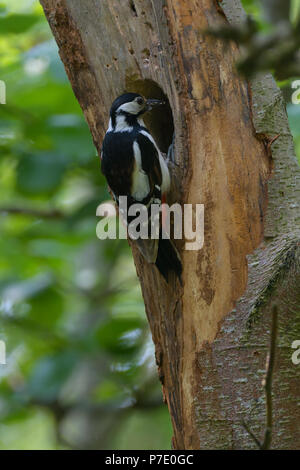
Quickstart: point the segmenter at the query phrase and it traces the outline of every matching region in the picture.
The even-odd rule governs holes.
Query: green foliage
[[[298,0],[291,0],[290,17],[292,24],[296,24],[299,22],[300,18],[300,1]]]
[[[39,21],[39,17],[35,15],[25,14],[10,14],[0,18],[0,35],[6,35],[12,33],[19,34],[27,31],[35,24]]]
[[[19,190],[23,192],[35,194],[42,194],[51,192],[56,190],[58,186],[62,183],[65,172],[66,166],[63,155],[61,155],[54,153],[48,153],[38,152],[38,154],[31,153],[33,154],[22,155],[19,160],[17,172],[17,185]]]
[[[269,23],[263,17],[272,15],[262,14],[262,3],[255,0],[244,0],[243,4],[248,15],[243,25],[234,25],[224,24],[219,27],[207,29],[206,33],[211,36],[222,39],[226,43],[233,41],[242,46],[241,51],[241,55],[236,64],[237,71],[246,78],[250,78],[260,72],[272,72],[276,79],[281,80],[285,80],[291,77],[297,77],[300,73],[300,60],[299,56],[300,40],[300,18],[294,15],[294,23],[290,23],[287,18],[272,19]]]
[[[33,0],[20,1],[10,0],[6,5],[0,4],[0,79],[5,81],[7,92],[6,105],[0,105],[0,252],[0,339],[6,342],[7,364],[0,367],[0,449],[105,448],[115,447],[170,448],[171,430],[167,409],[163,404],[154,361],[153,349],[130,250],[126,241],[101,241],[96,238],[96,206],[109,197],[89,131],[70,86],[59,58],[57,48],[38,2]],[[145,414],[144,407],[154,410]],[[159,432],[153,433],[159,421]],[[130,441],[124,437],[130,430]]]
[[[248,15],[249,15],[255,20],[258,25],[259,29],[263,30],[268,27],[265,23],[262,18],[262,8],[261,1],[259,0],[241,0],[241,2],[244,8]]]

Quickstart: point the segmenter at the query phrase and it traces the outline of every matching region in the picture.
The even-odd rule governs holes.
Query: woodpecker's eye
[[[144,101],[142,97],[138,97],[137,100],[136,100],[139,105],[141,105],[145,102]]]

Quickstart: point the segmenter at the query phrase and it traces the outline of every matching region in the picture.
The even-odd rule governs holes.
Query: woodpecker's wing
[[[134,166],[133,141],[130,133],[125,132],[123,133],[118,133],[108,132],[105,136],[102,147],[101,171],[105,176],[109,186],[113,192],[117,197],[121,195],[130,196],[130,192],[132,181],[132,177]]]
[[[135,154],[135,163],[140,165],[141,174],[137,174],[137,178],[141,180],[147,175],[148,188],[147,193],[144,193],[143,198],[144,203],[147,205],[149,214],[148,234],[149,238],[145,239],[140,238],[136,240],[136,244],[139,250],[148,263],[155,263],[157,256],[159,240],[150,238],[151,230],[151,203],[161,203],[161,191],[160,189],[162,181],[162,177],[158,152],[152,141],[148,138],[147,133],[145,136],[143,133],[139,132],[136,137],[135,142],[135,150],[139,155]],[[135,183],[135,187],[139,186]],[[142,200],[140,196],[138,200]]]
[[[155,186],[160,188],[162,183],[162,176],[160,164],[159,159],[159,155],[156,147],[147,132],[139,132],[137,136],[136,141],[139,147],[141,154],[142,167],[143,171],[147,174],[149,179],[150,191],[154,192],[153,191]]]

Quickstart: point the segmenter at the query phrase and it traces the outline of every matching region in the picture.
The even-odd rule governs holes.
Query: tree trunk
[[[75,94],[82,108],[99,152],[107,124],[110,105],[115,97],[125,91],[136,91],[153,98],[166,96],[169,104],[164,114],[157,112],[148,125],[164,152],[169,148],[175,130],[174,154],[177,164],[173,179],[177,184],[171,198],[185,204],[204,204],[204,247],[197,251],[185,251],[183,242],[177,244],[183,260],[183,287],[174,278],[168,286],[154,268],[146,263],[133,245],[133,253],[155,346],[159,375],[174,427],[173,447],[177,449],[251,449],[257,446],[243,424],[244,420],[260,441],[263,437],[266,417],[265,395],[262,384],[270,340],[271,305],[275,302],[279,313],[279,327],[273,385],[274,419],[272,448],[300,448],[298,392],[300,366],[293,365],[291,343],[300,338],[299,169],[296,162],[283,100],[271,76],[259,77],[250,85],[236,74],[234,65],[240,53],[236,44],[225,45],[220,41],[205,35],[206,28],[245,20],[239,0],[223,0],[222,4],[209,0],[123,0],[41,0]],[[280,133],[279,138],[273,143],[271,156],[269,139]]]

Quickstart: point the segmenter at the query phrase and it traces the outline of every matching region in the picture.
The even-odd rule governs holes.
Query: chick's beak
[[[149,111],[154,107],[165,104],[166,103],[162,100],[156,99],[147,99],[146,102],[146,111]]]

